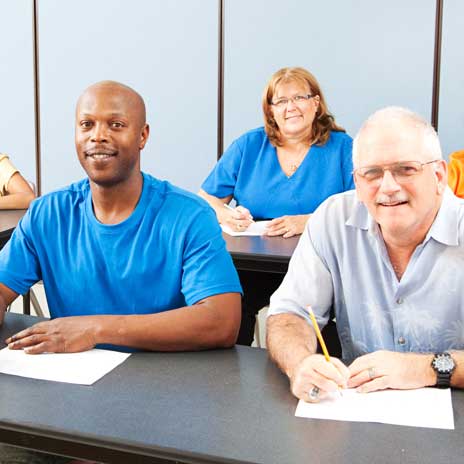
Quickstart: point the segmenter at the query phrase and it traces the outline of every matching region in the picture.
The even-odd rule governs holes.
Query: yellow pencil
[[[328,351],[318,324],[311,306],[308,306],[308,311],[311,318],[312,324],[319,342],[321,346],[322,351],[327,362],[330,362],[330,357]],[[339,385],[339,391],[340,395],[342,395],[341,388]]]

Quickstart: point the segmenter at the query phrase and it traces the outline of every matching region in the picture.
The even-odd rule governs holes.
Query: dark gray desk
[[[233,259],[237,270],[264,272],[269,272],[281,274],[285,274],[288,268],[289,261],[298,242],[300,236],[293,237],[286,239],[281,237],[239,236],[236,237],[223,233],[227,248]]]
[[[300,464],[320,463],[375,464],[410,463],[432,464],[461,462],[464,451],[464,391],[453,392],[456,430],[448,431],[375,424],[302,419],[293,417],[297,401],[289,392],[287,380],[269,360],[266,351],[245,347],[197,353],[137,353],[94,385],[89,387],[27,379],[0,374],[0,440],[7,443],[85,458],[117,463],[233,463]],[[32,322],[33,318],[7,313],[5,325],[0,332],[1,340]]]
[[[8,241],[12,234],[19,221],[25,214],[26,210],[0,210],[0,250],[7,241]]]

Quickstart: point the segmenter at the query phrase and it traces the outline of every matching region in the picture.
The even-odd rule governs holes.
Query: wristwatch
[[[441,353],[437,353],[435,354],[431,364],[433,368],[437,374],[437,382],[435,386],[439,388],[449,388],[451,376],[456,366],[456,365],[449,352],[443,352]]]

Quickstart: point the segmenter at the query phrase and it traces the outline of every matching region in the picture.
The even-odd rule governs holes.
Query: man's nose
[[[383,193],[393,193],[401,190],[401,187],[395,179],[393,175],[389,169],[385,169],[383,177],[380,186],[380,191]]]
[[[91,140],[94,142],[98,143],[105,142],[108,140],[107,131],[106,125],[98,123],[94,125],[93,130],[91,136]]]

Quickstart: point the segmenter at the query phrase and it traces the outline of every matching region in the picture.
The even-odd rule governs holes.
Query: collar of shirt
[[[459,230],[460,212],[464,204],[464,201],[456,197],[447,186],[443,196],[442,203],[435,219],[424,240],[424,245],[431,238],[439,242],[449,246],[459,246]],[[376,235],[380,233],[378,225],[368,211],[364,204],[356,198],[357,203],[353,209],[352,213],[345,224],[357,228],[368,231],[371,235]]]

